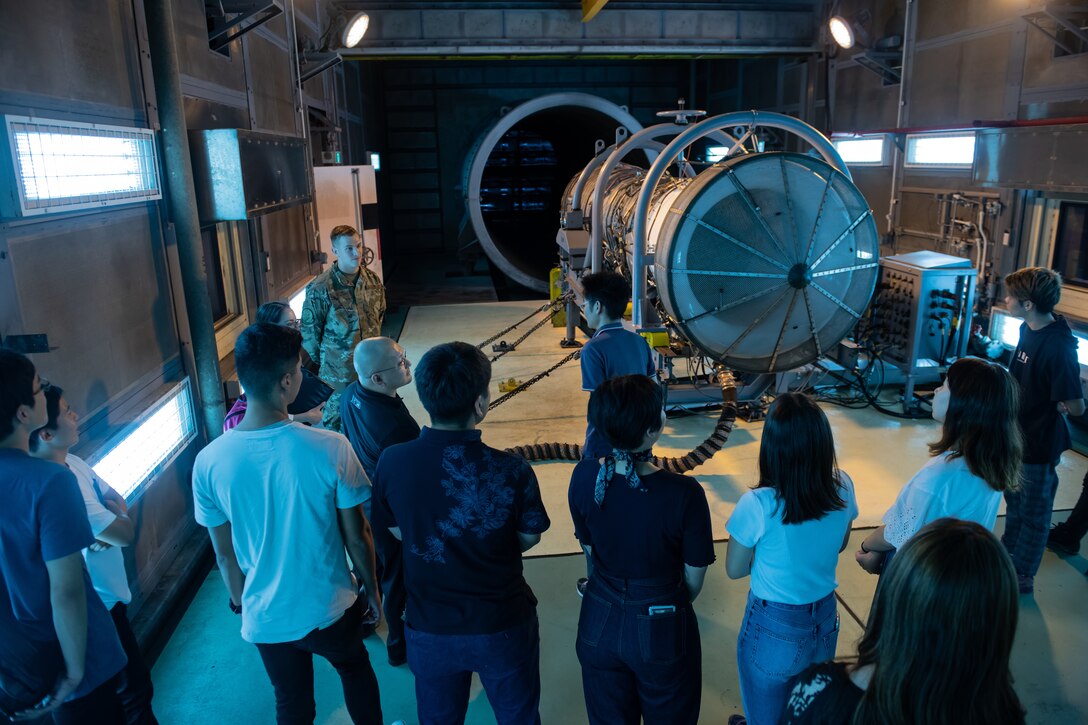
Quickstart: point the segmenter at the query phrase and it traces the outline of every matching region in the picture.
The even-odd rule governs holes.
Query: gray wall
[[[78,453],[87,457],[136,418],[172,384],[192,372],[175,242],[165,202],[156,202],[0,221],[0,335],[47,333],[52,351],[32,356],[42,374],[65,389],[67,399],[83,418]],[[148,67],[141,64],[142,0],[103,0],[91,4],[48,0],[32,3],[0,3],[0,109],[2,113],[156,129],[154,90]],[[332,89],[337,75],[328,72],[308,82],[300,95],[292,82],[295,56],[286,13],[231,44],[227,56],[209,50],[203,0],[173,0],[186,117],[189,128],[248,128],[298,136],[306,131],[299,103],[336,118]],[[133,615],[143,608],[162,610],[179,592],[169,567],[192,568],[178,553],[207,550],[188,543],[207,539],[193,520],[190,474],[193,457],[205,439],[202,434],[139,496],[132,508],[138,531],[137,543],[125,552],[134,594]],[[270,269],[246,281],[257,303],[303,285],[313,272],[308,251],[316,247],[310,205],[280,211],[242,226],[242,238],[251,240],[250,256],[270,255]],[[328,23],[323,0],[295,0],[300,42],[315,42]],[[0,190],[8,194],[14,182],[11,168],[0,169]]]

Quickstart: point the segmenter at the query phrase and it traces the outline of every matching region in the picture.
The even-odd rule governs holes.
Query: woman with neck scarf
[[[837,557],[847,544],[851,523],[859,514],[851,479],[837,468],[832,430],[824,413],[810,397],[796,392],[778,395],[768,412],[761,441],[758,486],[741,497],[726,527],[730,535],[726,559],[726,572],[732,580],[752,576],[748,600],[737,643],[738,672],[745,715],[731,715],[729,724],[776,725],[785,706],[791,679],[813,663],[834,658],[839,627],[835,596]]]
[[[592,559],[593,567],[581,606],[576,645],[590,724],[697,724],[701,698],[701,644],[692,603],[701,590],[706,569],[714,560],[709,510],[704,491],[694,478],[665,471],[654,464],[652,448],[661,435],[665,420],[661,387],[644,375],[627,375],[605,381],[592,392],[589,403],[589,420],[614,449],[601,459],[584,459],[575,466],[568,495],[576,535]]]

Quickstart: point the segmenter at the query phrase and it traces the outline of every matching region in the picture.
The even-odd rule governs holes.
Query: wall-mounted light
[[[341,37],[343,47],[348,48],[354,48],[361,40],[367,31],[369,26],[369,17],[367,13],[363,12],[359,12],[350,18],[345,25]]]
[[[831,35],[835,42],[842,48],[847,49],[851,48],[855,45],[856,39],[854,31],[850,23],[846,19],[841,16],[836,15],[831,18],[828,23],[828,28]]]

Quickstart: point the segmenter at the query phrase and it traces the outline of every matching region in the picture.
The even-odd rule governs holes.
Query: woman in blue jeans
[[[777,725],[787,699],[790,680],[813,663],[834,657],[839,627],[834,592],[837,585],[835,570],[839,554],[846,546],[852,521],[859,514],[851,479],[838,469],[830,426],[822,410],[806,395],[786,392],[775,400],[766,417],[759,458],[759,484],[741,497],[726,527],[730,535],[726,563],[727,575],[734,580],[751,575],[750,593],[737,644],[738,669],[745,716],[732,715],[730,725],[747,722],[751,725]]]
[[[630,375],[607,380],[591,393],[588,418],[615,449],[601,459],[584,459],[575,467],[569,490],[569,501],[576,534],[594,563],[581,606],[576,647],[582,670],[585,700],[590,723],[594,725],[695,725],[698,720],[701,692],[701,644],[692,603],[701,589],[706,569],[714,560],[709,508],[703,490],[694,478],[664,471],[652,462],[652,446],[660,435],[665,420],[661,387],[644,375]]]

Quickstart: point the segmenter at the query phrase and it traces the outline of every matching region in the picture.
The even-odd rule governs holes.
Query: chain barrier
[[[529,379],[513,390],[501,396],[490,403],[488,409],[490,411],[508,400],[524,391],[541,380],[547,377],[553,372],[570,361],[580,357],[581,351],[577,350],[569,354],[547,369]]]
[[[570,295],[566,294],[559,297],[555,300],[547,302],[531,312],[530,314],[500,331],[477,345],[476,348],[482,350],[488,345],[540,313],[553,308],[545,321],[550,320],[556,311],[570,299]],[[515,347],[517,343],[525,339],[524,336],[509,347]]]

